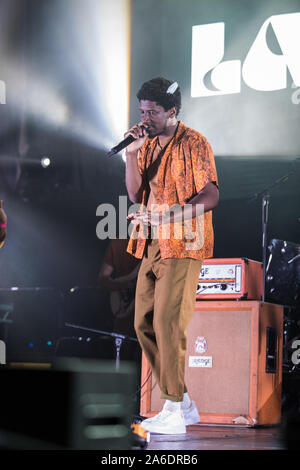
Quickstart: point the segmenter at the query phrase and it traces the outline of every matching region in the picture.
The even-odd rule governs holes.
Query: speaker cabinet
[[[283,319],[283,306],[257,301],[198,301],[195,306],[195,313],[187,329],[187,349],[185,369],[185,382],[191,398],[195,401],[200,415],[200,422],[206,424],[246,425],[248,426],[279,424],[281,417]],[[148,362],[143,353],[141,381],[142,386],[140,412],[142,416],[152,416],[162,409],[163,401],[160,397],[160,391],[151,372]]]

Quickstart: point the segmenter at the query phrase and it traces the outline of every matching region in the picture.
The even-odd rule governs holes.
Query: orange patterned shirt
[[[171,209],[174,204],[182,207],[186,204],[210,182],[218,184],[214,156],[210,145],[204,136],[198,132],[189,128],[179,121],[177,129],[173,138],[167,146],[159,165],[157,177],[156,202],[160,208],[166,207]],[[202,216],[195,217],[187,223],[179,222],[169,224],[169,232],[164,232],[163,226],[158,227],[158,239],[162,259],[169,258],[187,258],[202,259],[212,257],[214,237],[212,222],[212,211],[208,211]],[[150,190],[147,180],[147,170],[151,164],[154,151],[158,137],[153,138],[147,138],[138,155],[138,167],[144,181],[142,196],[142,207],[145,211]],[[135,224],[126,250],[137,258],[143,257],[149,230]],[[186,226],[190,227],[187,231]]]

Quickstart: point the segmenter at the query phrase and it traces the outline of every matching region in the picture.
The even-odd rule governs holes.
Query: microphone
[[[107,154],[108,157],[112,156],[118,153],[128,146],[129,145],[136,140],[132,135],[129,135],[117,145],[110,150]],[[145,130],[147,129],[143,126],[139,126],[141,127],[141,129]]]

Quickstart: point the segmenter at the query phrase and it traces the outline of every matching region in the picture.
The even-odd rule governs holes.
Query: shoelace
[[[162,423],[166,421],[168,417],[174,413],[168,410],[162,410],[155,418],[155,422],[162,422]]]

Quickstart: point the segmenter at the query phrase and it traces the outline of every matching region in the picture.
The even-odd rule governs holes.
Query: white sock
[[[189,396],[187,391],[185,394],[184,392],[184,397],[182,402],[181,403],[181,407],[184,409],[186,409],[190,407],[191,403],[190,397]]]
[[[164,409],[169,410],[167,411],[175,412],[180,411],[182,402],[177,402],[169,400],[166,400],[164,407]]]

